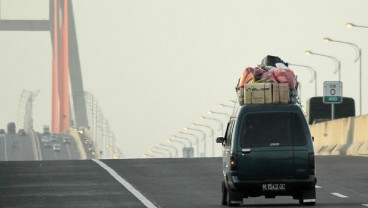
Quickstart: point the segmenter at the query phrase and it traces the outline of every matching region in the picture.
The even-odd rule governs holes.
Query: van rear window
[[[254,113],[246,114],[241,123],[239,138],[241,147],[268,147],[291,146],[296,145],[300,146],[305,144],[305,138],[302,127],[300,118],[295,113],[285,112],[269,112],[265,113]]]

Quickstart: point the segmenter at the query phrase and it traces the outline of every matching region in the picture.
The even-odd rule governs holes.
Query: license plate
[[[262,190],[265,191],[284,191],[286,189],[286,185],[284,184],[276,184],[270,183],[272,184],[262,184]]]

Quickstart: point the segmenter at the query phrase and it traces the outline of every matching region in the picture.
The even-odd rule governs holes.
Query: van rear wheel
[[[227,190],[227,203],[229,207],[236,207],[241,205],[243,200],[242,196],[239,194],[230,190]]]
[[[316,203],[316,191],[314,187],[313,189],[307,190],[305,190],[302,194],[300,200],[299,198],[299,203],[302,205],[310,206],[314,206]]]
[[[221,204],[223,205],[227,205],[227,191],[226,186],[224,180],[222,182],[222,195]]]

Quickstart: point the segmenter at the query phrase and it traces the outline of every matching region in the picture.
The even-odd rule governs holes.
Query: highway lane
[[[32,146],[32,141],[31,141],[29,136],[21,136],[17,134],[3,134],[5,135],[0,135],[0,148],[1,152],[0,157],[0,161],[17,161],[34,160],[34,158]]]
[[[90,160],[71,160],[63,161],[40,161],[18,162],[0,162],[0,207],[25,207],[29,208],[34,207],[94,207],[98,208],[105,207],[145,207],[131,193],[127,191],[103,169],[94,162]]]
[[[80,159],[79,151],[78,150],[74,141],[72,140],[68,143],[64,143],[62,137],[57,136],[57,141],[51,143],[51,147],[45,147],[43,142],[42,141],[43,134],[38,133],[37,136],[40,143],[41,152],[43,160],[75,160]],[[61,146],[61,150],[59,151],[54,151],[52,145],[55,144],[60,144]]]
[[[56,161],[0,162],[0,207],[14,206],[20,207],[144,207],[142,203],[104,169],[96,163],[90,160],[80,160],[78,161]],[[220,203],[221,191],[220,187],[221,175],[221,158],[202,158],[182,159],[175,158],[171,159],[140,159],[100,160],[116,172],[151,202],[159,207],[222,207]],[[356,207],[365,208],[368,203],[368,157],[326,156],[316,156],[318,182],[316,207]],[[293,200],[289,197],[279,197],[275,199],[266,199],[259,197],[244,200],[242,207],[300,207],[297,200]]]
[[[0,134],[0,161],[18,161],[35,160],[35,154],[30,136],[29,135],[23,136],[16,134]],[[41,140],[43,134],[37,134],[38,140],[40,145],[41,155],[43,160],[75,160],[80,159],[79,151],[73,139],[68,143],[63,143],[61,136],[56,143],[61,144],[61,150],[58,152],[54,151],[51,147],[44,147],[44,146]]]

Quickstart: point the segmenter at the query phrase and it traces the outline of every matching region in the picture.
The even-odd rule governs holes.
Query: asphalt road
[[[220,204],[221,158],[195,158],[193,159],[140,159],[102,160],[109,168],[105,169],[95,162],[90,160],[7,162],[0,162],[0,207],[145,207],[142,202],[144,199],[135,197],[129,190],[110,175],[107,170],[115,172],[130,184],[150,202],[159,207],[222,207]],[[316,207],[368,207],[368,157],[324,156],[316,157],[318,182]],[[259,198],[245,199],[243,207],[300,207],[297,201],[287,197],[281,197],[274,199]]]
[[[75,160],[80,159],[80,157],[79,152],[73,139],[70,140],[70,143],[63,143],[62,137],[57,136],[57,141],[52,143],[51,145],[56,144],[56,143],[61,145],[61,150],[59,151],[54,151],[52,147],[45,147],[42,141],[43,134],[37,134],[37,136],[39,140],[40,148],[41,150],[42,160]]]
[[[28,135],[26,136],[20,136],[17,134],[1,134],[0,137],[0,161],[19,161],[30,160],[34,160],[34,158],[31,139]]]
[[[0,161],[30,161],[35,160],[35,156],[34,147],[31,139],[29,135],[23,136],[16,134],[0,134]],[[61,144],[61,151],[55,151],[50,147],[44,147],[44,146],[41,140],[43,134],[37,134],[40,146],[42,160],[75,160],[80,159],[79,151],[73,139],[70,143],[63,143],[62,138],[58,138],[58,141],[53,143],[57,143]]]

